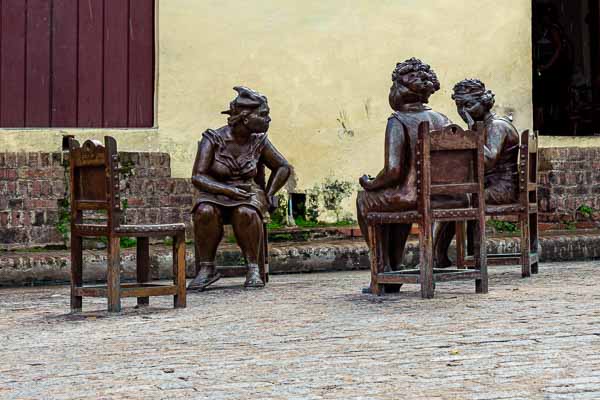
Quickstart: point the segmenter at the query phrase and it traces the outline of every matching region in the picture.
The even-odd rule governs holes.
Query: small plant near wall
[[[577,228],[577,226],[575,222],[573,221],[568,221],[564,223],[566,230],[571,231],[575,231]]]
[[[306,191],[305,217],[304,220],[309,223],[321,223],[321,214],[322,210],[334,212],[335,219],[333,225],[344,222],[348,225],[349,218],[342,217],[343,210],[342,205],[343,200],[349,197],[355,189],[355,185],[350,182],[331,177],[327,177],[324,182],[315,185],[310,189]],[[302,220],[299,225],[303,225]],[[332,225],[331,223],[324,225]]]
[[[586,218],[591,218],[594,212],[594,209],[591,207],[587,205],[581,205],[576,210],[578,214]]]
[[[134,169],[135,165],[134,162],[128,159],[127,159],[120,161],[120,166],[119,171],[122,180],[126,180],[130,178],[130,177],[134,175]]]
[[[120,241],[120,247],[123,248],[128,248],[135,247],[137,244],[137,239],[134,237],[121,237],[119,241]],[[106,237],[100,237],[96,240],[106,246],[108,245],[108,238]]]
[[[303,194],[280,192],[279,199],[279,204],[276,210],[271,213],[271,221],[269,224],[269,229],[277,229],[286,226],[291,226],[287,222],[290,211],[289,201],[290,197],[297,202],[302,199],[303,204],[292,204],[295,225],[299,227],[306,228],[332,226],[351,226],[357,224],[351,217],[344,215],[344,211],[341,203],[350,196],[356,188],[352,182],[345,181],[331,177],[328,177],[321,183],[315,185]],[[324,211],[332,212],[335,216],[335,221],[331,221],[327,219],[327,215],[323,215]]]
[[[65,245],[69,239],[71,220],[69,199],[65,198],[58,201],[58,220],[55,226],[58,232],[62,235],[63,241]]]
[[[342,212],[341,204],[343,200],[351,195],[354,187],[353,183],[332,178],[327,178],[321,186],[321,190],[324,208],[334,212],[336,216],[336,222],[341,220],[340,216]]]
[[[305,214],[306,218],[305,219],[310,222],[317,223],[319,215],[319,191],[317,186],[307,192]]]
[[[520,231],[517,224],[513,222],[493,219],[489,219],[486,223],[489,227],[493,228],[495,232],[502,233],[517,233]]]
[[[276,209],[270,213],[270,221],[268,225],[268,229],[278,229],[282,228],[286,226],[288,209],[288,201],[289,195],[285,190],[281,190],[277,195],[278,203]]]

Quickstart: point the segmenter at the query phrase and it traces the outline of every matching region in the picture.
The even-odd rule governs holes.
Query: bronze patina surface
[[[286,183],[292,168],[269,140],[266,133],[271,119],[269,115],[270,110],[265,96],[246,87],[236,86],[238,95],[230,104],[230,110],[222,112],[229,115],[228,124],[215,130],[209,129],[202,135],[193,169],[192,182],[198,190],[196,203],[193,209],[193,218],[196,253],[196,276],[187,289],[201,289],[216,281],[219,277],[215,265],[215,258],[218,245],[223,236],[223,223],[232,224],[237,241],[247,262],[248,269],[245,287],[259,287],[264,285],[259,273],[258,259],[263,237],[263,220],[273,203],[274,194]],[[270,178],[266,184],[260,175],[260,170],[263,165],[271,170]]]
[[[431,129],[439,129],[451,122],[446,116],[433,110],[426,105],[431,95],[440,89],[440,84],[433,68],[418,59],[412,58],[396,65],[392,75],[392,84],[389,94],[389,104],[394,111],[388,119],[385,136],[384,167],[375,178],[365,175],[358,180],[364,191],[358,192],[357,203],[357,214],[362,233],[369,244],[366,216],[369,212],[395,212],[416,209],[417,200],[416,152],[419,123],[427,121]],[[401,265],[406,241],[412,224],[395,224],[386,226],[382,235],[383,245],[383,257],[386,269],[396,269]]]
[[[518,183],[517,185],[518,172],[519,133],[508,118],[500,117],[494,114],[491,110],[495,102],[495,96],[493,92],[485,87],[484,83],[477,79],[465,79],[454,86],[452,98],[455,102],[459,114],[470,128],[477,122],[483,122],[486,137],[484,151],[485,177],[485,201],[487,205],[509,204],[517,202]],[[455,232],[455,223],[441,224],[436,230],[435,241],[436,257],[438,266],[442,267],[451,265],[447,252]]]

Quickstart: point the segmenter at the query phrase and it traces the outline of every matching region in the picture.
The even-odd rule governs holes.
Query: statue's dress
[[[486,169],[484,177],[484,183],[486,194],[486,204],[493,204],[497,205],[513,203],[517,201],[518,171],[519,135],[509,119],[492,116],[485,120],[485,128],[487,133],[494,131],[504,131],[507,137],[502,144],[502,148],[498,149],[499,152],[497,161],[493,167]]]
[[[240,188],[252,194],[251,198],[238,200],[224,195],[197,190],[196,201],[191,213],[193,213],[201,203],[210,203],[225,208],[224,212],[240,206],[249,206],[257,210],[263,219],[267,214],[268,204],[265,192],[255,181],[258,171],[258,165],[262,151],[269,142],[266,133],[255,133],[251,135],[248,150],[238,156],[233,155],[227,146],[233,139],[227,129],[217,130],[208,129],[203,135],[203,140],[207,140],[213,145],[214,155],[209,171],[210,176],[219,182]]]

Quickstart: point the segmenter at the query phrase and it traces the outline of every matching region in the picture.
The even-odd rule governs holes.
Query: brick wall
[[[9,249],[64,244],[64,237],[58,229],[61,208],[61,201],[68,197],[65,181],[68,176],[68,159],[63,159],[63,153],[0,153],[0,249]],[[548,148],[540,150],[539,161],[540,183],[539,188],[540,222],[546,224],[562,224],[556,227],[600,228],[600,148]],[[165,153],[148,153],[122,152],[121,156],[123,197],[129,202],[125,215],[126,223],[167,223],[184,221],[188,227],[188,237],[191,237],[191,222],[189,213],[193,200],[193,189],[189,179],[170,178],[170,156]],[[577,209],[583,205],[591,207],[594,211],[591,217],[578,213]]]
[[[0,153],[0,248],[24,247],[34,245],[61,244],[63,241],[62,236],[55,227],[59,219],[59,200],[63,199],[65,194],[65,170],[62,164],[62,157],[60,153]]]
[[[542,223],[556,224],[561,223],[562,228],[566,226],[581,228],[600,228],[600,148],[545,148],[540,150],[539,157],[539,178],[538,197],[540,214],[539,218]],[[589,206],[593,211],[591,216],[576,211],[582,206]]]
[[[61,203],[68,197],[67,187],[68,175],[68,153],[0,153],[0,249],[11,249],[64,244],[64,238],[59,229],[61,212],[69,212]],[[122,194],[128,200],[124,218],[127,223],[168,223],[185,221],[189,229],[191,221],[189,213],[192,203],[192,186],[188,179],[170,178],[170,156],[165,153],[149,153],[121,152],[120,159],[122,170]]]
[[[170,163],[170,156],[166,153],[145,153],[125,152],[120,154],[120,162],[123,170],[122,177],[123,182],[122,197],[127,199],[127,207],[125,213],[125,223],[132,224],[151,224],[185,222],[188,229],[188,237],[191,232],[191,221],[190,212],[193,201],[193,188],[190,180],[181,178],[171,178]]]

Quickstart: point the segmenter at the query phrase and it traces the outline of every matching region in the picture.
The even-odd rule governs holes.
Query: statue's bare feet
[[[189,283],[187,289],[189,291],[201,291],[221,278],[221,276],[216,270],[216,266],[212,263],[202,263],[205,265],[201,265],[198,273],[194,280]]]
[[[265,285],[260,276],[259,268],[257,264],[248,264],[248,269],[245,282],[243,287],[250,288],[260,288],[265,286]]]

